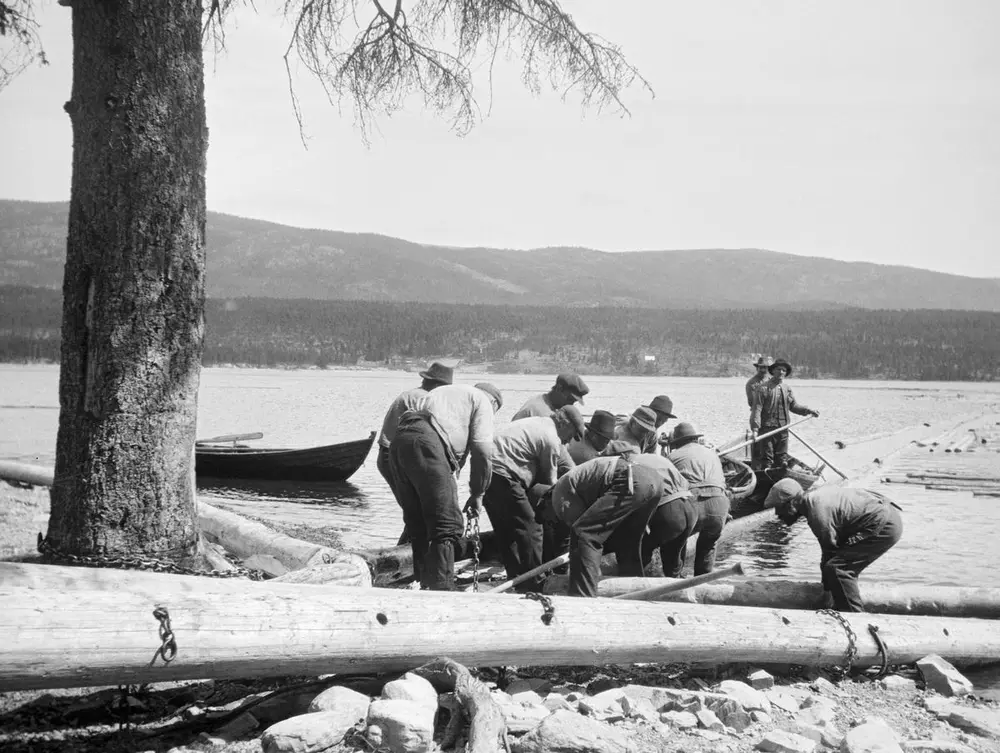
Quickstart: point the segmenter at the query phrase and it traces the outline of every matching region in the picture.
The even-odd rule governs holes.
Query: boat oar
[[[622,594],[612,597],[616,599],[633,600],[651,600],[661,595],[680,591],[706,583],[726,578],[732,575],[744,575],[742,563],[737,563],[730,567],[687,579],[676,580],[668,584],[630,593]]]
[[[726,455],[731,453],[748,445],[755,443],[784,431],[790,431],[791,427],[796,426],[809,420],[811,420],[812,416],[808,416],[789,424],[775,429],[766,433],[759,435],[755,438],[750,439],[736,445],[717,450],[717,454],[722,455]]]
[[[214,444],[230,442],[237,442],[249,440],[254,440],[263,438],[263,432],[254,432],[250,433],[225,435],[206,439],[196,440],[196,444]]]
[[[569,562],[569,553],[565,553],[524,573],[485,592],[486,593],[497,593],[506,591],[532,578]]]
[[[846,480],[848,476],[840,470],[808,443],[799,435],[795,432],[789,429],[789,433],[793,436],[822,461],[844,479]]]

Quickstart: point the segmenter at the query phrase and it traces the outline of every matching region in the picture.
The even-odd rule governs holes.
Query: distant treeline
[[[987,312],[843,310],[831,311],[676,311],[610,307],[570,308],[265,299],[209,300],[204,365],[239,364],[254,366],[328,366],[364,363],[398,366],[442,356],[487,365],[494,371],[553,372],[567,367],[591,374],[602,373],[721,376],[747,373],[751,352],[785,357],[795,365],[797,377],[902,379],[907,380],[999,380],[1000,372],[1000,314]],[[0,361],[59,361],[60,293],[56,290],[0,286]]]

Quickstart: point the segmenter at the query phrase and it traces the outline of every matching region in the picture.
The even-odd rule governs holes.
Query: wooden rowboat
[[[302,481],[343,481],[355,473],[362,465],[367,457],[376,436],[372,431],[368,438],[325,446],[297,449],[269,449],[244,446],[219,446],[202,441],[197,443],[195,453],[197,477]]]
[[[151,574],[124,587],[94,586],[84,568],[65,568],[67,587],[56,589],[23,583],[24,571],[54,566],[0,564],[0,691],[199,679],[405,671],[442,655],[468,666],[572,665],[647,662],[780,662],[816,666],[841,664],[851,644],[842,619],[855,635],[856,667],[878,665],[882,658],[867,625],[876,625],[894,663],[911,663],[933,652],[961,667],[1000,661],[1000,620],[844,613],[838,618],[818,612],[552,596],[547,604],[503,594],[474,594],[266,583]],[[177,654],[165,664],[160,653],[167,619]]]

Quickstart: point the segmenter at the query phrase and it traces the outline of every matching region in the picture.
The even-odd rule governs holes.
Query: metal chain
[[[838,610],[830,609],[820,609],[817,613],[830,616],[836,619],[843,628],[847,636],[848,642],[843,666],[834,668],[842,677],[846,677],[851,671],[854,662],[857,657],[857,637],[851,625]]]
[[[150,663],[151,667],[155,662],[157,657],[161,658],[165,665],[169,663],[176,657],[178,649],[175,636],[171,629],[169,612],[166,607],[158,607],[153,611],[153,615],[159,622],[159,636],[161,640],[161,644]]]
[[[471,541],[473,546],[473,584],[472,582],[473,592],[479,592],[480,558],[481,545],[478,513],[470,509],[466,513],[467,517],[465,537]]]
[[[542,622],[546,625],[550,625],[554,617],[555,607],[550,597],[544,594],[535,592],[526,592],[523,597],[530,600],[535,600],[541,603],[543,607],[543,613],[541,617]]]
[[[37,539],[37,551],[48,559],[57,562],[63,562],[78,566],[90,567],[140,570],[165,573],[221,578],[245,577],[251,580],[263,580],[264,575],[261,571],[249,569],[239,565],[229,571],[220,571],[204,570],[182,566],[168,560],[146,557],[118,555],[114,556],[100,555],[78,555],[61,552],[54,548],[40,532]]]
[[[878,625],[873,624],[869,624],[868,627],[869,632],[875,642],[881,657],[881,664],[873,679],[882,679],[888,674],[890,667],[889,654],[887,646],[880,634]]]

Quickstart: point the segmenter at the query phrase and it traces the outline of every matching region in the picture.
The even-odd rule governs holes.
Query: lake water
[[[361,438],[379,428],[386,408],[397,394],[420,383],[417,374],[390,371],[286,370],[214,368],[202,372],[198,426],[198,437],[258,431],[265,433],[260,446],[311,446]],[[845,441],[928,422],[948,420],[967,414],[1000,410],[1000,384],[843,381],[802,381],[791,380],[797,400],[822,412],[822,418],[802,426],[802,436],[822,452],[838,440]],[[960,509],[932,494],[899,494],[905,510],[905,536],[898,546],[870,568],[866,576],[890,581],[945,585],[996,586],[996,542],[1000,529],[1000,499],[963,497]],[[395,544],[402,518],[388,489],[375,468],[374,451],[362,469],[346,483],[302,487],[276,482],[241,488],[201,488],[199,494],[207,500],[224,497],[226,506],[258,517],[339,528],[349,546],[366,547]],[[625,414],[660,393],[671,395],[679,418],[692,421],[716,444],[745,430],[747,414],[742,378],[713,379],[626,377],[586,377],[591,390],[583,410],[603,409]],[[58,415],[58,366],[0,364],[0,458],[53,465]],[[804,524],[789,530],[776,523],[738,542],[725,556],[742,560],[765,574],[818,579],[819,548]],[[497,420],[504,424],[527,398],[550,388],[553,376],[456,374],[458,382],[492,381],[502,389],[506,401]],[[792,440],[791,453],[811,462],[808,451]]]

